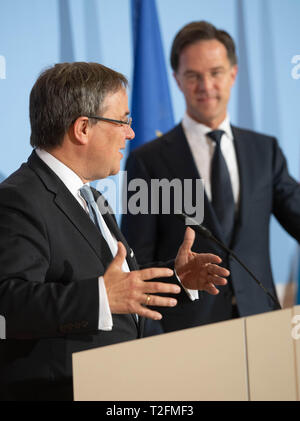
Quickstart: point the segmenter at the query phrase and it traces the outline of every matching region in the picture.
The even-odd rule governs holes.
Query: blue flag
[[[134,140],[130,142],[130,148],[131,150],[144,143],[157,137],[171,129],[174,125],[173,114],[168,85],[168,82],[157,14],[155,0],[132,0],[133,37],[134,43],[134,69],[132,99],[132,115],[133,121],[132,126],[136,136]]]

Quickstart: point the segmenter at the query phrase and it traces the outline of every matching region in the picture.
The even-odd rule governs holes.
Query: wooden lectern
[[[292,338],[292,329],[297,332],[297,325],[293,324],[293,317],[300,314],[300,306],[258,315],[189,329],[81,352],[73,354],[74,399],[80,401],[210,401],[285,400],[289,401],[300,400],[300,395],[298,386],[300,378],[300,340]],[[300,317],[298,333],[300,338]]]

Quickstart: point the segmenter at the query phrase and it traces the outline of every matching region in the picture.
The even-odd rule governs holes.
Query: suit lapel
[[[100,192],[93,188],[92,189],[95,200],[102,215],[109,229],[115,237],[117,241],[122,242],[125,247],[127,252],[126,259],[130,270],[138,270],[139,268],[138,264],[135,258],[132,250],[129,246],[125,238],[120,229],[114,216],[113,210],[111,208],[108,204],[105,198]]]
[[[194,160],[181,124],[179,124],[169,135],[167,139],[161,144],[161,151],[162,157],[172,176],[172,178],[178,178],[182,180],[187,179],[195,179],[200,177],[199,173],[196,167]]]
[[[81,234],[90,245],[102,263],[105,269],[112,259],[111,253],[99,230],[91,220],[84,210],[59,178],[37,155],[33,152],[28,161],[28,165],[35,171],[47,189],[54,194],[54,201],[57,206],[65,216]]]
[[[178,178],[183,182],[184,179],[191,179],[193,180],[201,178],[201,174],[198,171],[192,154],[185,135],[181,123],[170,133],[170,135],[162,145],[162,155],[166,164],[173,178]],[[204,195],[204,216],[203,225],[213,233],[219,239],[223,240],[222,230],[213,208],[205,192]],[[172,157],[170,160],[170,151],[172,151]]]
[[[234,142],[237,158],[239,174],[240,186],[239,211],[238,214],[233,241],[233,245],[238,241],[241,228],[243,224],[245,224],[248,219],[248,213],[250,208],[249,204],[251,199],[251,195],[252,187],[255,183],[254,179],[255,175],[252,169],[253,168],[249,163],[251,160],[252,153],[251,152],[251,143],[248,138],[249,134],[245,131],[232,126],[232,130],[234,138]]]

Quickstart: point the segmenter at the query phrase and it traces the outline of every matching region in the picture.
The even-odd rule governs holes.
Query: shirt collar
[[[41,160],[47,164],[50,168],[61,180],[74,196],[77,197],[79,190],[84,184],[78,175],[72,170],[52,155],[48,152],[42,149],[38,148],[35,151]]]
[[[206,136],[212,129],[204,124],[200,123],[193,119],[185,112],[185,113],[182,120],[182,124],[184,128],[187,132],[191,131],[198,134],[202,136]],[[222,123],[218,126],[218,129],[223,130],[230,139],[233,139],[232,128],[231,130],[230,119],[228,112],[225,118]]]

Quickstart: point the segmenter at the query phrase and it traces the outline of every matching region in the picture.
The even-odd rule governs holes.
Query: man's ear
[[[238,70],[238,65],[236,64],[232,66],[231,71],[232,85],[234,84],[237,76]]]
[[[174,79],[175,78],[178,88],[182,91],[180,79],[178,76],[178,75],[174,70],[173,75]]]
[[[81,116],[76,119],[73,125],[73,136],[75,140],[76,141],[81,144],[86,144],[88,141],[88,136],[90,128],[89,121],[87,117]]]

